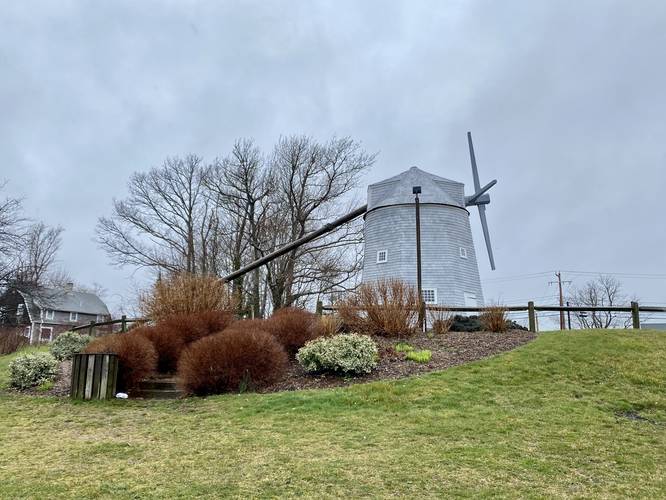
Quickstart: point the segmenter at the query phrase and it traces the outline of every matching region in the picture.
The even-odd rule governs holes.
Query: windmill
[[[227,283],[302,245],[311,241],[360,216],[364,216],[364,263],[362,281],[367,282],[392,278],[416,285],[415,204],[414,194],[419,187],[423,302],[441,305],[475,307],[484,304],[483,295],[467,207],[477,206],[491,268],[495,268],[486,215],[486,206],[491,202],[487,192],[498,182],[494,180],[481,187],[471,135],[467,133],[474,186],[474,193],[466,197],[463,184],[413,167],[398,175],[368,186],[367,204],[282,247],[223,278]]]
[[[474,185],[473,195],[464,196],[464,184],[413,167],[398,175],[369,186],[364,231],[364,255],[363,282],[370,282],[383,279],[398,279],[413,284],[417,282],[417,252],[414,233],[416,222],[414,193],[419,190],[420,239],[422,278],[421,288],[424,302],[430,304],[475,307],[484,303],[476,254],[470,225],[468,208],[475,205],[478,209],[491,268],[495,268],[486,215],[486,206],[491,201],[487,192],[498,182],[494,180],[481,187],[471,136],[468,132],[468,140]]]

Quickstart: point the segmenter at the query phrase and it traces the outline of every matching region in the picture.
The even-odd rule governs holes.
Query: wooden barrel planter
[[[72,361],[71,384],[71,390],[70,394],[72,398],[86,400],[107,399],[114,398],[116,394],[116,387],[118,372],[118,358],[116,354],[106,353],[96,354],[75,354]]]

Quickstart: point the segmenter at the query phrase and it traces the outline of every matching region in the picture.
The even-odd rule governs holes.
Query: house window
[[[53,327],[44,327],[42,326],[40,330],[40,341],[43,342],[47,342],[52,340],[53,331]]]
[[[18,304],[16,314],[18,316],[22,316],[24,312],[24,305],[25,304],[22,303]]]
[[[24,330],[24,336],[28,338],[30,338],[31,334],[31,326],[26,326]]]
[[[377,253],[377,263],[386,263],[388,260],[388,251],[386,250],[379,250]]]
[[[48,320],[53,320],[55,316],[55,311],[53,310],[48,309],[46,310],[45,311],[45,319]]]
[[[99,315],[99,313],[96,317],[96,322],[103,322],[104,320],[104,315]]]
[[[467,249],[463,247],[460,247],[459,251],[460,253],[460,257],[464,259],[466,259],[468,258]]]
[[[437,304],[437,296],[436,289],[422,289],[422,295],[423,301],[427,304]]]
[[[74,322],[78,321],[78,313],[76,312],[70,312],[69,315],[69,321]]]

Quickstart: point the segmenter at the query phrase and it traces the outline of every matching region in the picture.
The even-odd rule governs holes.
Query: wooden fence
[[[500,306],[505,312],[520,312],[527,311],[528,317],[529,330],[533,332],[537,331],[536,313],[541,311],[554,312],[620,312],[631,313],[632,319],[632,325],[634,329],[640,329],[640,312],[662,313],[666,313],[666,307],[644,306],[640,306],[637,302],[633,302],[628,306],[601,306],[597,307],[587,306],[536,306],[532,300],[525,306]],[[465,312],[471,312],[482,313],[490,309],[486,307],[475,307],[443,306],[425,305],[426,311]],[[321,302],[317,302],[317,313],[322,314],[326,311],[336,311],[337,307],[332,305],[328,306],[324,306]]]
[[[95,328],[103,326],[109,326],[119,324],[121,325],[121,332],[127,331],[128,324],[133,323],[144,323],[151,320],[147,318],[127,318],[125,314],[119,319],[100,322],[91,321],[90,323],[74,327],[70,330],[75,331],[88,329],[88,334],[92,336]]]

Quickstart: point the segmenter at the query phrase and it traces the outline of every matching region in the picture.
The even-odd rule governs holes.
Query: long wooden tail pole
[[[367,205],[363,205],[355,210],[325,225],[321,228],[281,247],[273,252],[233,272],[223,277],[222,280],[226,282],[230,282],[259,267],[321,236],[330,232],[343,224],[348,222],[366,213],[367,209]]]

